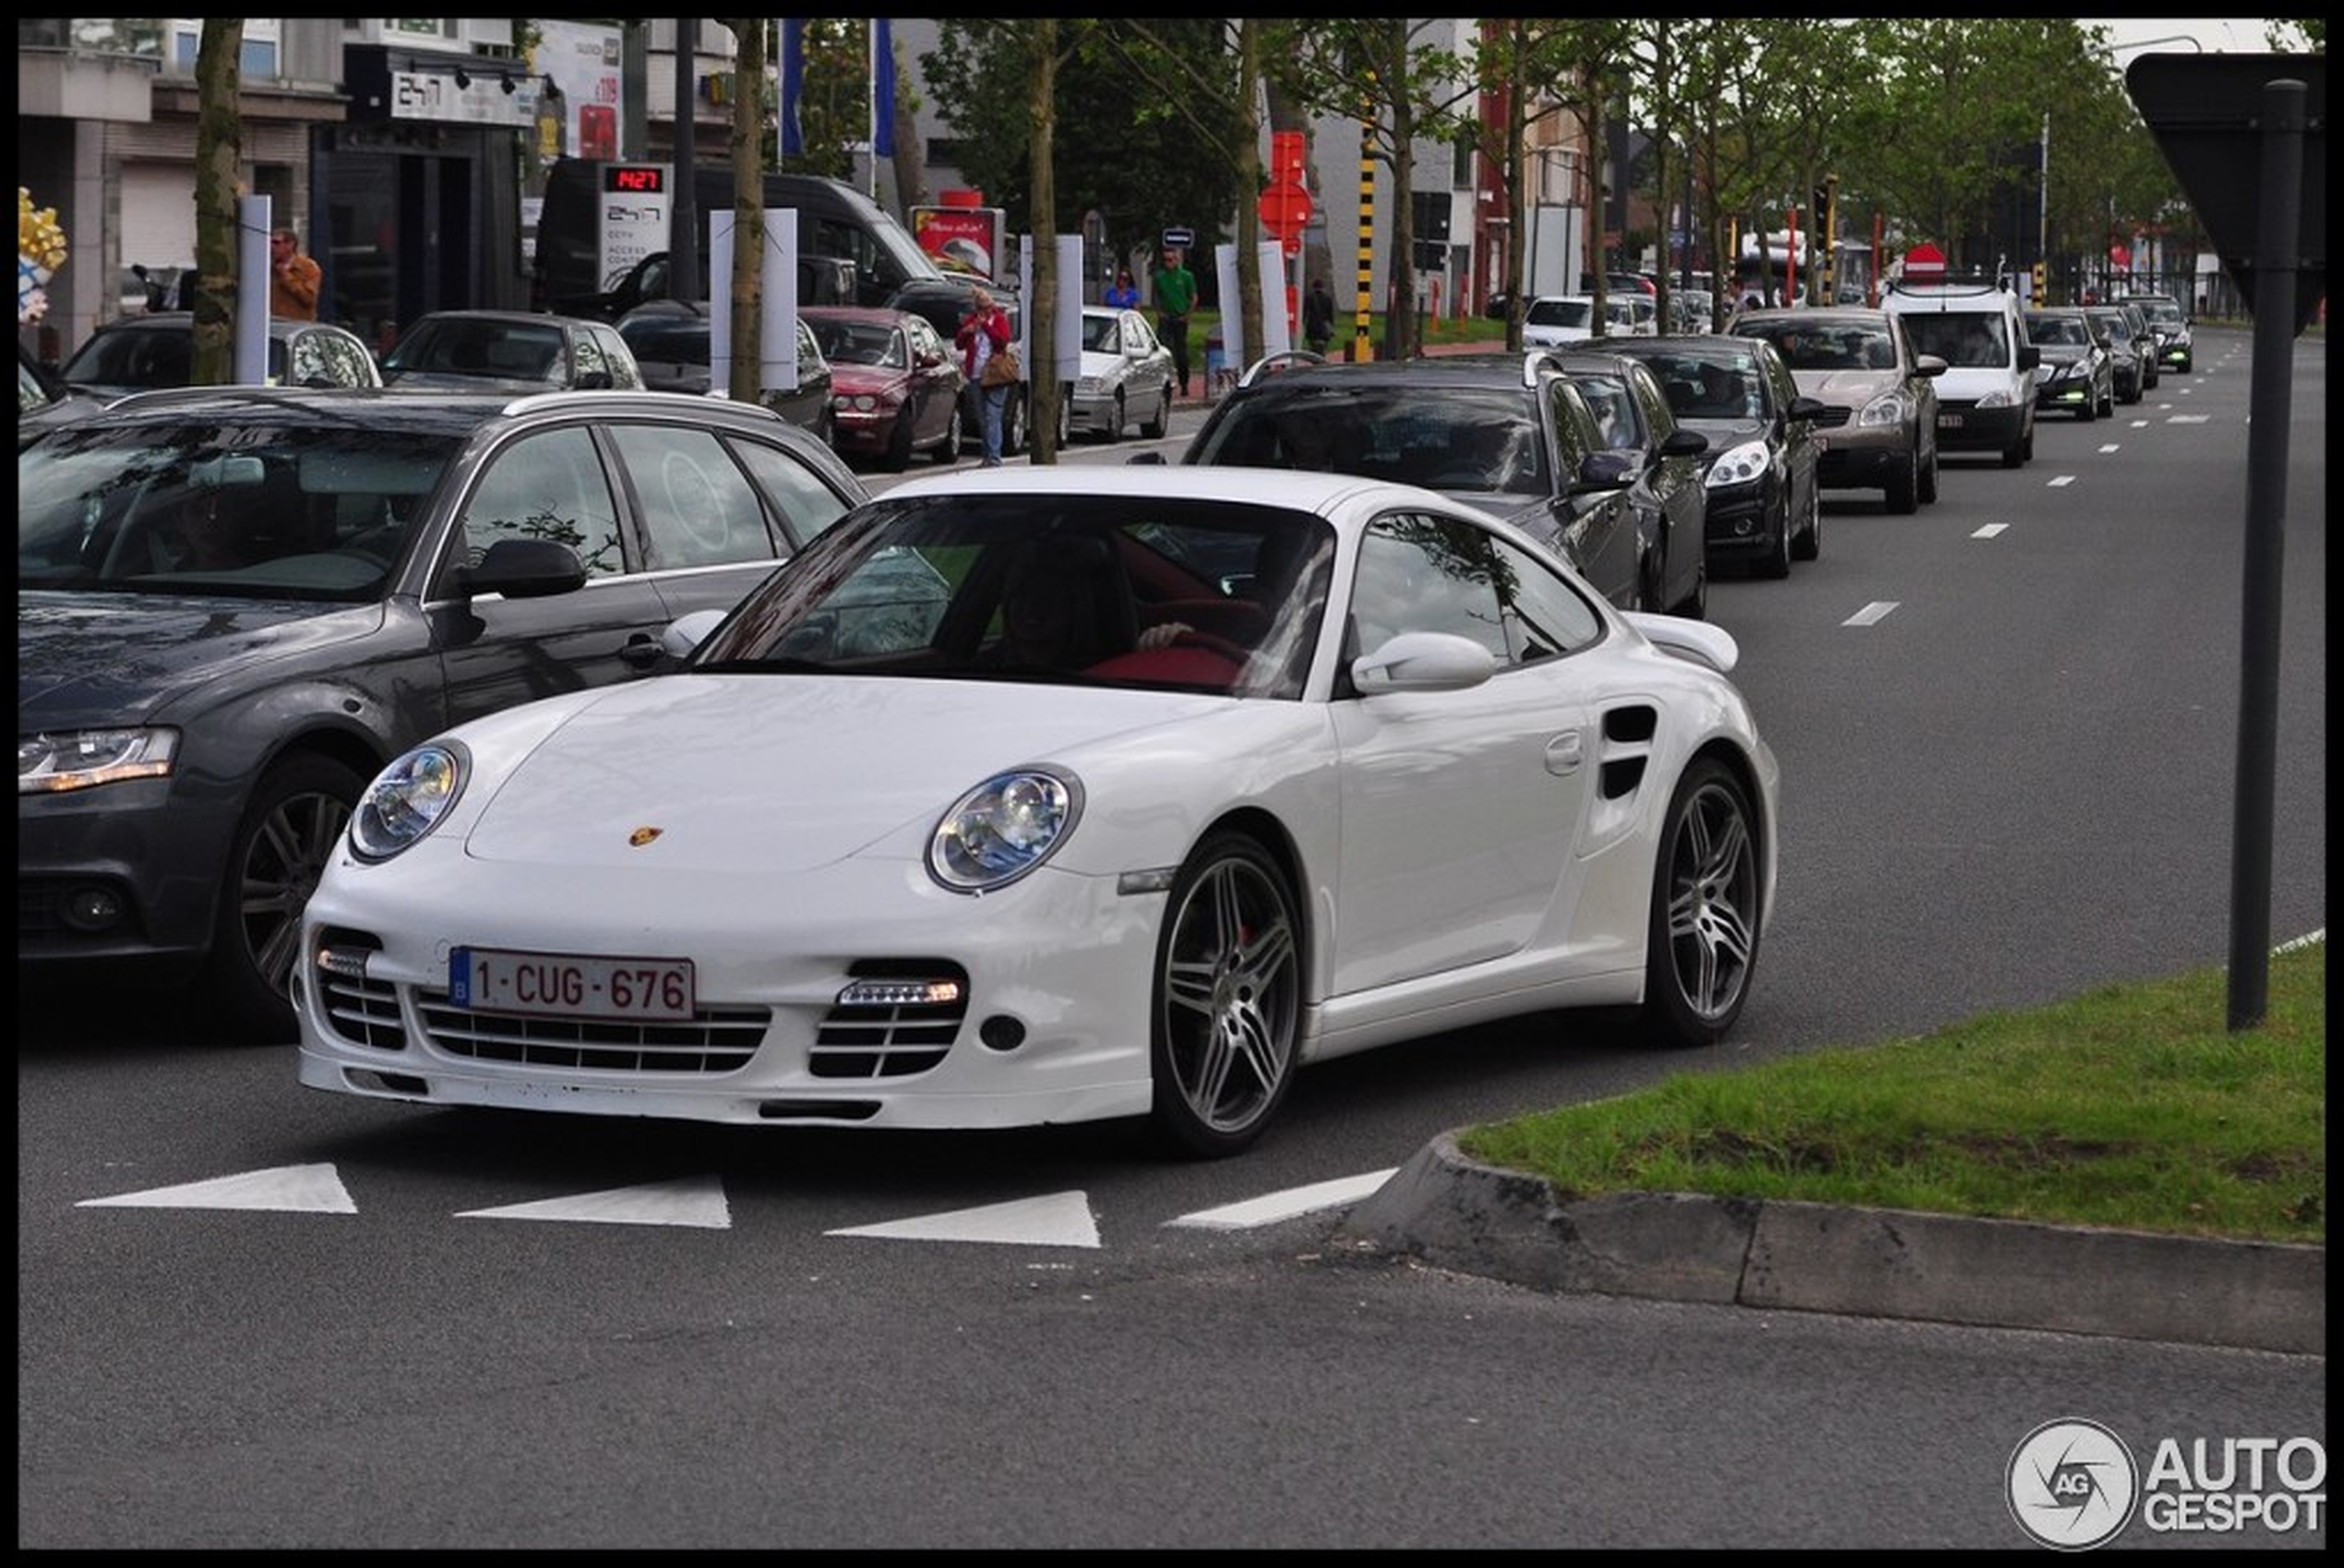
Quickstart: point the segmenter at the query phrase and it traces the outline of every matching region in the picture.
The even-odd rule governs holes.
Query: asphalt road
[[[1199,1167],[1137,1161],[1113,1129],[919,1138],[463,1116],[329,1098],[294,1084],[291,1045],[229,1050],[196,1044],[177,998],[42,997],[19,1005],[19,1547],[2024,1547],[2005,1496],[2005,1466],[2031,1429],[2062,1417],[2106,1423],[2145,1461],[2160,1440],[2325,1440],[2325,1358],[1543,1293],[1331,1246],[1346,1206],[1442,1130],[1825,1044],[1871,1040],[2227,956],[2239,684],[2248,338],[2202,333],[2198,368],[2110,422],[2044,425],[2027,469],[1949,460],[1940,503],[1897,519],[1867,494],[1827,500],[1823,555],[1782,582],[1718,581],[1710,616],[1742,640],[1741,680],[1785,765],[1783,901],[1740,1033],[1716,1051],[1655,1058],[1615,1031],[1556,1015],[1411,1043],[1307,1072],[1272,1137],[1242,1159]],[[2278,940],[2325,927],[2325,355],[2316,341],[2295,353],[2270,928]],[[2324,1533],[2169,1534],[2134,1524],[2131,1543],[2324,1545]],[[1071,458],[1122,461],[1132,441]]]

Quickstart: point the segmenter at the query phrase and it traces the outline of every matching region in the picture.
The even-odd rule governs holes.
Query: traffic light
[[[2039,308],[2047,301],[2047,270],[2045,262],[2039,260],[2034,265],[2032,270],[2032,304]]]
[[[1812,194],[1812,230],[1819,242],[1828,244],[1832,236],[1833,203],[1833,185],[1829,180],[1813,187]]]

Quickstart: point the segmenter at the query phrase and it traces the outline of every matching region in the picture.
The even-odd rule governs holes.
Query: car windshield
[[[1737,335],[1755,337],[1774,343],[1791,370],[1893,369],[1896,363],[1895,345],[1886,329],[1872,325],[1812,325],[1776,320],[1746,323],[1735,329]]]
[[[1120,317],[1112,315],[1094,316],[1086,314],[1082,318],[1082,349],[1087,352],[1120,353]]]
[[[619,333],[640,362],[652,361],[708,365],[711,357],[711,332],[706,319],[683,317],[630,317],[619,324]]]
[[[460,438],[401,430],[283,428],[241,424],[63,428],[19,453],[19,587],[357,601],[381,598],[430,494],[460,449]]]
[[[430,373],[559,384],[563,370],[563,339],[560,328],[510,322],[450,320],[422,323],[384,359],[385,373]]]
[[[1152,497],[948,495],[873,502],[832,526],[760,587],[699,648],[690,669],[1170,688],[1275,700],[1298,698],[1322,619],[1333,554],[1333,532],[1313,515],[1279,509]]]
[[[893,368],[906,368],[908,364],[904,335],[888,324],[827,319],[815,324],[815,336],[823,354],[832,363]]]
[[[2086,324],[2080,319],[2070,317],[2039,316],[2028,317],[2028,330],[2031,341],[2041,345],[2082,346],[2089,341]]]
[[[1905,323],[1916,353],[1937,355],[1955,367],[1999,366],[2008,362],[2009,343],[2005,317],[1999,313],[1914,311],[1904,316]]]
[[[1267,392],[1231,404],[1205,433],[1192,461],[1202,464],[1319,470],[1412,484],[1450,492],[1550,493],[1549,472],[1530,392],[1518,388],[1428,387],[1402,382],[1352,386],[1338,378]]]
[[[1671,410],[1682,418],[1740,421],[1763,416],[1764,373],[1755,359],[1708,353],[1663,353],[1640,356],[1659,382]]]
[[[2151,323],[2179,325],[2183,317],[2177,303],[2168,299],[2146,299],[2134,302]]]
[[[127,327],[94,332],[62,367],[61,377],[69,385],[90,388],[150,389],[186,387],[191,380],[192,330]]]
[[[1525,320],[1531,325],[1563,327],[1585,327],[1589,324],[1592,312],[1592,300],[1585,298],[1564,298],[1548,297],[1534,300],[1528,309]]]

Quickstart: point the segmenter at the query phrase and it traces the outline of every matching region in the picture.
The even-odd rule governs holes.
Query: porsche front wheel
[[[1756,960],[1761,919],[1757,829],[1749,797],[1732,773],[1714,759],[1701,759],[1687,771],[1671,797],[1656,852],[1647,939],[1647,964],[1642,1022],[1644,1035],[1656,1045],[1685,1046],[1713,1045],[1726,1035],[1743,1007]]]
[[[1154,1130],[1175,1152],[1193,1157],[1221,1157],[1240,1152],[1258,1138],[1286,1095],[1296,1069],[1301,987],[1298,915],[1285,875],[1260,844],[1240,833],[1209,835],[1182,868],[1171,888],[1158,949],[1151,1033]]]

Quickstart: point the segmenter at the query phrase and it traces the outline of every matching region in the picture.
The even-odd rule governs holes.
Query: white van
[[[1949,366],[1935,383],[1938,394],[1937,433],[1940,450],[1989,449],[1999,451],[2004,468],[2018,468],[2032,460],[2035,420],[2035,382],[2041,353],[2028,338],[2016,295],[1994,284],[1949,282],[1915,285],[1892,282],[1882,297],[1882,308],[1902,317],[1915,353],[1942,357]]]

